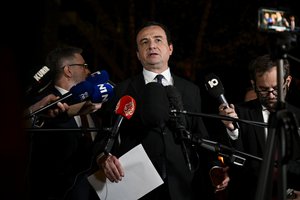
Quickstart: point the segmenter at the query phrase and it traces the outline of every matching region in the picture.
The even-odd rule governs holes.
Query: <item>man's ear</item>
[[[72,75],[72,73],[69,66],[67,65],[63,68],[64,72],[64,76],[68,77],[69,79]]]
[[[173,44],[170,44],[169,47],[170,55],[172,55],[174,49]]]
[[[288,87],[289,87],[292,80],[292,77],[289,75],[286,79],[286,83]]]

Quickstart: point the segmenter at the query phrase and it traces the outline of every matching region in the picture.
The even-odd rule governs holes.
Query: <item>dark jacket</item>
[[[30,199],[63,199],[67,192],[73,185],[78,175],[83,172],[89,169],[91,165],[92,153],[92,143],[84,135],[80,130],[74,118],[75,117],[59,116],[55,118],[47,118],[43,119],[44,123],[40,130],[31,133],[31,139],[30,144],[31,144],[29,168]],[[54,88],[50,92],[60,97],[60,93]],[[91,115],[96,126],[99,125],[94,115]],[[79,131],[70,131],[67,129],[76,129]],[[56,130],[60,128],[60,132]]]
[[[243,199],[254,199],[256,192],[258,181],[263,177],[259,177],[262,163],[264,161],[258,161],[255,159],[247,158],[247,160],[244,167],[238,167],[231,170],[234,174],[232,177],[230,188],[233,188],[230,193],[234,196],[230,199],[239,199],[243,197]],[[243,123],[240,123],[239,137],[237,141],[232,141],[233,147],[238,150],[251,155],[262,158],[264,157],[264,152],[271,146],[267,144],[265,137],[265,131],[263,127],[256,126]],[[300,182],[295,180],[297,176],[299,181],[300,171],[295,169],[300,167],[300,138],[297,129],[292,133],[288,133],[289,137],[287,142],[288,148],[292,150],[292,156],[287,160],[289,161],[287,175],[288,180],[287,185],[288,188],[299,189]],[[236,111],[240,119],[259,122],[263,122],[262,107],[258,99],[257,99],[235,105]],[[281,130],[282,123],[281,122],[281,115],[278,115],[279,111],[278,110],[276,118],[276,113],[270,113],[269,128],[268,134],[274,134],[278,135]],[[299,124],[300,116],[299,109],[287,103],[286,102],[285,107],[281,112],[290,113],[294,113],[296,124]],[[252,187],[247,187],[248,184]]]
[[[208,199],[208,192],[211,188],[211,183],[208,177],[208,171],[209,167],[208,162],[209,153],[202,149],[195,143],[193,149],[190,149],[192,153],[191,158],[195,154],[194,150],[196,148],[200,158],[194,159],[199,166],[197,171],[190,172],[185,161],[180,144],[175,141],[172,129],[167,125],[163,127],[151,127],[143,122],[141,118],[144,114],[140,111],[143,104],[142,98],[145,82],[142,73],[117,85],[115,89],[115,99],[109,102],[108,109],[112,113],[119,99],[125,95],[129,95],[135,99],[136,103],[136,109],[132,118],[123,122],[120,128],[120,132],[121,144],[115,145],[111,153],[117,156],[122,155],[137,145],[142,144],[145,150],[156,169],[166,183],[162,185],[140,199],[149,199],[153,200],[157,199],[188,200],[203,197],[203,199]],[[200,91],[198,87],[189,81],[173,75],[174,85],[180,93],[182,98],[184,109],[193,112],[201,112],[201,102]],[[201,138],[208,138],[207,132],[201,118],[197,117],[186,117],[186,129]],[[164,111],[163,109],[155,111],[159,113]],[[101,152],[98,145],[97,153]]]

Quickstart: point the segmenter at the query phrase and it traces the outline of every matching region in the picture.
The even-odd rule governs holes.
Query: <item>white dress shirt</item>
[[[263,106],[262,112],[263,118],[265,123],[268,123],[270,113],[263,105],[262,108]],[[265,139],[267,139],[268,129],[267,127],[263,128],[265,129]]]
[[[173,85],[174,84],[173,79],[170,72],[170,71],[169,67],[168,69],[161,73],[159,73],[165,77],[162,80],[162,84],[165,86],[169,85]],[[145,80],[145,84],[149,83],[150,82],[157,82],[156,77],[157,73],[152,72],[147,70],[143,68],[143,75]]]

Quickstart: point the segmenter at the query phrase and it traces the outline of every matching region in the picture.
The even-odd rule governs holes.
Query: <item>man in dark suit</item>
[[[278,86],[277,75],[278,62],[269,55],[263,55],[254,60],[249,67],[252,86],[255,91],[257,98],[249,101],[227,107],[223,103],[219,108],[219,113],[222,115],[258,122],[272,123],[275,116],[276,112],[286,108],[288,112],[292,112],[296,115],[295,119],[299,124],[300,118],[300,114],[299,109],[286,102],[283,105],[283,102],[279,103],[278,88],[281,87],[283,99],[284,100],[287,94],[292,78],[290,75],[290,68],[288,60],[283,59],[283,76],[281,82],[281,86]],[[277,118],[278,122],[274,125],[270,126],[270,129],[262,127],[241,123],[239,129],[234,129],[232,121],[223,121],[227,129],[227,132],[235,148],[249,154],[262,158],[268,147],[266,142],[269,134],[275,130],[280,131],[280,118]],[[232,177],[232,185],[229,186],[230,192],[230,199],[253,199],[256,192],[259,177],[262,162],[249,158],[246,162],[244,167],[230,170],[238,175]],[[299,178],[300,174],[298,169],[300,160],[299,133],[296,128],[295,133],[289,133],[292,139],[287,141],[288,146],[293,149],[293,153],[288,164],[288,182],[287,187],[297,190],[300,190]]]
[[[165,100],[163,96],[167,94],[163,92],[152,96],[144,96],[146,92],[146,87],[152,82],[159,82],[164,86],[173,86],[179,91],[183,103],[184,109],[194,112],[201,112],[201,100],[199,88],[194,84],[171,73],[169,68],[168,61],[173,52],[173,47],[169,33],[164,25],[154,22],[148,22],[138,31],[136,39],[137,45],[137,56],[143,67],[143,72],[122,82],[115,87],[116,99],[106,104],[112,106],[108,110],[112,112],[120,98],[125,95],[130,95],[135,99],[137,107],[133,116],[130,120],[125,120],[121,126],[119,131],[120,137],[115,143],[110,155],[105,155],[101,154],[101,148],[99,145],[97,151],[97,163],[99,168],[103,169],[106,176],[110,181],[117,182],[121,181],[123,176],[126,176],[118,157],[122,155],[137,145],[142,144],[145,150],[164,182],[163,184],[141,198],[144,200],[148,199],[155,200],[165,199],[176,200],[207,199],[212,198],[212,185],[209,179],[208,173],[211,166],[209,166],[209,152],[207,152],[196,145],[195,150],[188,146],[191,153],[197,150],[198,155],[196,167],[190,171],[186,162],[180,145],[174,140],[172,128],[168,126],[163,117],[166,110],[166,115],[169,115],[170,108],[166,108],[168,103],[164,104]],[[201,118],[193,117],[186,117],[186,129],[199,138],[208,138],[207,132]],[[227,176],[223,182],[218,185],[216,190],[223,190],[228,184],[229,179]],[[147,110],[155,114],[153,118],[149,117],[148,113],[143,112]],[[145,101],[150,104],[153,103],[151,108],[145,108]],[[158,74],[162,75],[161,79],[156,78]],[[105,111],[104,106],[101,111]],[[160,104],[163,105],[160,110]]]
[[[90,128],[97,126],[98,123],[92,113],[100,108],[102,104],[93,104],[90,102],[83,102],[81,103],[68,106],[68,111],[73,110],[72,116],[67,116],[67,112],[57,116],[42,119],[41,128],[45,129],[48,131],[33,132],[31,136],[31,150],[29,168],[30,199],[60,200],[64,198],[75,182],[78,174],[90,168],[92,153],[92,144],[95,133],[83,133],[79,128],[81,127]],[[75,47],[64,47],[60,48],[56,48],[47,55],[46,64],[50,69],[53,74],[53,86],[48,92],[56,96],[61,96],[69,91],[75,85],[85,80],[90,73],[86,63],[81,54],[83,49]],[[87,121],[83,121],[81,117],[75,113],[81,113],[80,110],[85,108],[88,103],[92,109],[88,111],[91,114],[85,114]],[[79,131],[69,131],[66,129],[75,129]],[[79,112],[75,112],[71,107],[76,109]],[[86,136],[92,134],[91,137]],[[84,190],[84,186],[80,189]],[[57,128],[61,131],[56,131]],[[89,190],[88,186],[86,189]]]

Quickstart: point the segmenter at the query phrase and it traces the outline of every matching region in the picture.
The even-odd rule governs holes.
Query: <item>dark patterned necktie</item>
[[[163,75],[159,74],[157,76],[156,74],[156,79],[158,83],[162,84],[162,79],[165,77]]]

